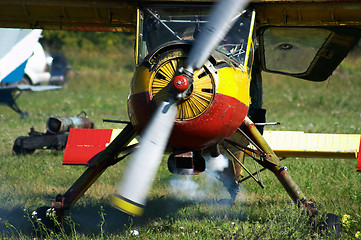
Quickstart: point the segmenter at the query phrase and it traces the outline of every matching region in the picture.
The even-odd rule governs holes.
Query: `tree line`
[[[42,33],[42,37],[40,40],[44,47],[48,48],[49,51],[58,52],[68,51],[74,50],[99,51],[109,51],[120,50],[125,47],[128,48],[130,47],[133,48],[134,33],[103,32],[96,32],[74,31],[52,30],[44,30]]]

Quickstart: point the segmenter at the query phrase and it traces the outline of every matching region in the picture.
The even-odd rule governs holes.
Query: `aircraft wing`
[[[137,6],[151,3],[162,4],[169,3],[172,1],[160,0],[140,0],[136,1],[132,0],[83,0],[79,1],[65,0],[49,0],[45,1],[33,0],[18,0],[8,1],[2,0],[0,3],[0,27],[23,28],[58,29],[71,30],[96,31],[112,31],[135,32],[137,19]],[[360,28],[361,26],[360,1],[318,0],[251,0],[250,2],[257,11],[257,27],[272,26],[350,26]],[[174,3],[196,4],[213,3],[215,0],[178,0]]]
[[[45,86],[37,86],[21,85],[20,84],[15,86],[14,87],[15,90],[28,91],[32,91],[36,92],[40,91],[53,90],[62,88],[62,86],[49,85]]]
[[[3,95],[7,93],[10,93],[18,91],[24,92],[25,91],[32,91],[36,92],[40,91],[53,90],[62,88],[62,86],[49,85],[47,86],[36,86],[24,85],[18,84],[20,85],[5,86],[1,86],[0,89],[0,95]]]
[[[299,131],[264,131],[263,136],[278,157],[294,157],[317,158],[344,158],[357,159],[357,170],[361,171],[361,134],[336,134],[314,133],[306,133]]]
[[[361,20],[361,1],[349,0],[340,1],[335,0],[249,0],[250,4],[256,11],[256,31],[260,41],[260,62],[264,71],[292,76],[312,81],[324,81],[328,78],[360,38]],[[81,0],[77,1],[67,0],[16,0],[10,1],[0,0],[0,27],[25,28],[56,29],[86,31],[136,32],[137,21],[142,17],[137,8],[146,7],[152,4],[211,4],[216,0],[177,0],[173,1],[157,0]],[[297,54],[299,63],[290,65]],[[315,41],[310,38],[317,38]]]

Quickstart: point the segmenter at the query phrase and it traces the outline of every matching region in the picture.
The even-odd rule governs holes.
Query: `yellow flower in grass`
[[[350,224],[351,216],[347,214],[344,214],[341,221],[342,222],[342,226],[346,228],[349,228],[350,226]]]
[[[361,232],[359,231],[358,230],[355,234],[355,238],[358,239],[360,239],[361,237]]]

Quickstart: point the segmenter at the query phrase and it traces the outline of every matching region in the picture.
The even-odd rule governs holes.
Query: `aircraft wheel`
[[[325,233],[326,234],[331,233],[335,234],[338,239],[341,235],[341,220],[339,216],[335,214],[329,213],[327,213],[324,217],[320,227],[321,231]]]
[[[329,213],[326,216],[326,222],[328,229],[332,231],[339,237],[341,232],[341,220],[339,216],[335,214]]]

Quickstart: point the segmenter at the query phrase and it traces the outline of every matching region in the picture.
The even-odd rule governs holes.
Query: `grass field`
[[[67,220],[71,219],[74,227],[59,234],[48,236],[48,238],[101,239],[130,239],[134,238],[151,239],[312,239],[336,238],[331,235],[324,236],[314,232],[306,217],[299,212],[277,180],[272,174],[266,171],[261,174],[266,188],[262,189],[251,180],[242,185],[236,204],[230,206],[222,203],[222,199],[230,197],[220,183],[204,174],[190,178],[182,178],[184,192],[171,192],[170,184],[181,179],[169,174],[165,160],[159,171],[151,192],[144,216],[139,218],[132,218],[112,208],[109,202],[113,189],[123,172],[125,164],[121,163],[108,169],[77,204],[67,213]],[[61,166],[62,151],[37,150],[34,154],[25,156],[14,156],[11,151],[14,140],[19,136],[26,136],[30,127],[34,127],[36,131],[45,132],[46,119],[51,116],[70,117],[84,110],[97,128],[118,128],[119,124],[103,123],[103,119],[127,120],[126,103],[129,85],[134,70],[132,46],[128,47],[112,53],[73,51],[65,52],[72,66],[67,85],[61,90],[27,94],[23,94],[18,100],[19,107],[30,113],[29,117],[22,119],[6,106],[0,106],[0,234],[0,238],[33,238],[33,227],[29,218],[33,210],[41,206],[50,205],[58,193],[64,193],[86,168],[78,166]],[[266,128],[270,130],[301,130],[307,132],[348,133],[361,133],[361,70],[361,60],[355,52],[345,61],[327,82],[316,83],[269,74],[264,74],[264,106],[267,110],[267,121],[280,121],[281,125]],[[361,174],[356,172],[356,160],[344,159],[294,159],[284,160],[290,173],[308,198],[314,198],[318,204],[321,213],[332,212],[344,217],[342,238],[354,239],[357,231],[361,231]]]

